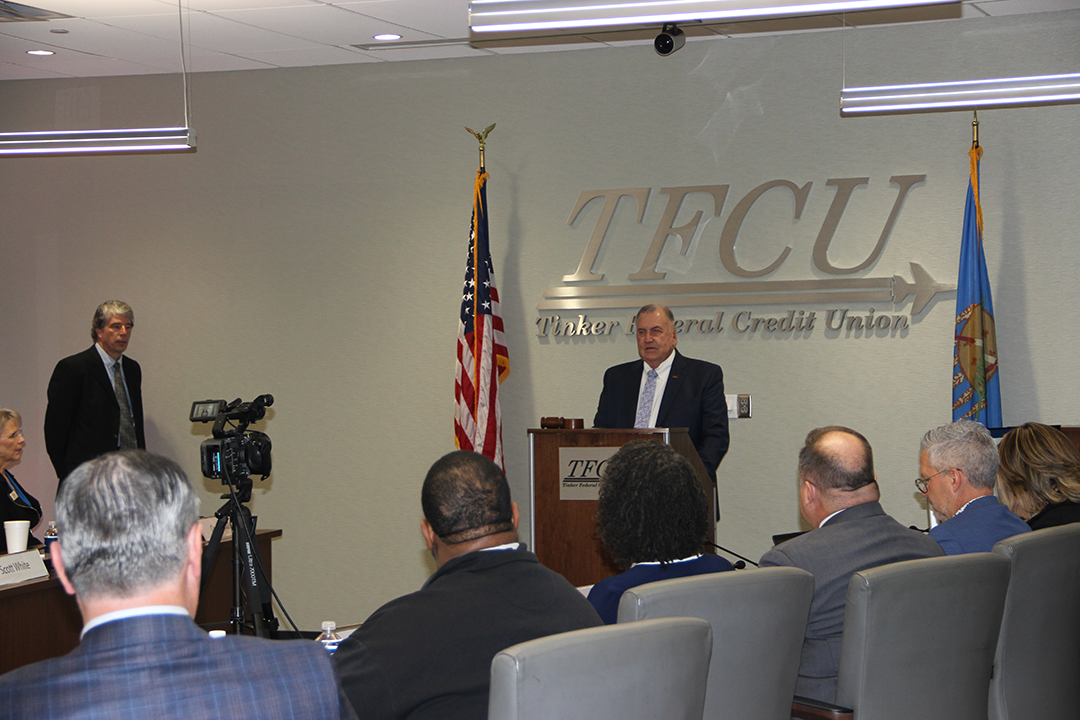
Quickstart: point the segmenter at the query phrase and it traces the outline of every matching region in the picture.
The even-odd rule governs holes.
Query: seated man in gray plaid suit
[[[56,504],[60,541],[52,546],[53,563],[64,589],[75,596],[85,624],[80,645],[68,655],[27,666],[0,677],[0,716],[9,720],[93,718],[97,720],[193,720],[233,718],[336,720],[356,717],[341,692],[327,652],[310,641],[274,641],[240,636],[212,639],[192,621],[198,601],[201,572],[202,538],[198,522],[199,500],[180,467],[170,460],[140,450],[113,452],[78,466],[64,482]]]

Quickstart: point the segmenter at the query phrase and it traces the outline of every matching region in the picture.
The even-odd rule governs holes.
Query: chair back
[[[997,543],[992,551],[1010,560],[1012,569],[995,659],[989,699],[989,720],[1074,720],[1080,713],[1080,522],[1021,534]]]
[[[859,572],[851,578],[847,594],[836,703],[853,709],[857,720],[894,720],[898,718],[918,718],[922,720],[986,720],[987,698],[995,650],[1011,568],[1003,557],[988,552],[904,561]]]
[[[595,720],[599,718],[618,718],[628,720],[701,720],[704,701],[712,634],[708,623],[696,618],[671,618],[586,629],[558,634],[515,645],[497,654],[492,663],[488,720]]]
[[[618,623],[663,617],[686,616],[708,620],[713,630],[713,645],[703,717],[707,720],[788,720],[814,588],[814,577],[804,570],[788,567],[770,567],[753,570],[719,573],[654,582],[629,589],[621,597],[618,613]]]

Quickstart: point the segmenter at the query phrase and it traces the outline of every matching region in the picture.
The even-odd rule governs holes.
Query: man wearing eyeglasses
[[[927,498],[930,508],[940,524],[930,530],[930,536],[938,542],[948,555],[976,552],[989,552],[998,541],[1031,530],[1024,521],[1001,504],[993,493],[999,464],[998,450],[988,430],[976,421],[958,421],[931,430],[923,436],[920,447],[920,476],[914,483]]]
[[[91,330],[94,345],[82,352],[63,359],[56,365],[48,387],[48,402],[44,425],[46,448],[58,477],[58,489],[68,474],[84,462],[114,450],[146,448],[141,390],[141,369],[138,363],[125,355],[131,336],[134,322],[132,307],[123,301],[113,300],[101,304],[94,313]]]
[[[799,455],[800,512],[812,530],[773,548],[761,557],[760,566],[794,566],[814,574],[815,587],[795,691],[797,695],[832,703],[835,699],[847,590],[850,578],[855,572],[895,562],[943,555],[941,547],[925,535],[905,527],[887,514],[879,503],[880,493],[873,467],[872,449],[864,436],[848,427],[831,426],[811,430]]]

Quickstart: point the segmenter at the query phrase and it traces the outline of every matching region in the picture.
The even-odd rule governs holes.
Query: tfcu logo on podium
[[[598,488],[603,465],[620,448],[616,447],[559,447],[560,484],[560,500],[598,500]]]
[[[709,185],[660,188],[658,194],[667,196],[666,205],[638,270],[626,276],[630,284],[602,284],[606,275],[596,271],[602,248],[606,256],[621,256],[617,238],[608,238],[617,207],[624,198],[635,204],[637,224],[643,221],[652,190],[648,187],[581,192],[566,224],[573,226],[589,205],[601,209],[576,271],[562,278],[563,285],[547,288],[538,306],[537,335],[541,337],[633,333],[634,310],[649,302],[673,307],[722,308],[695,318],[678,313],[676,332],[729,333],[808,333],[814,330],[857,331],[866,336],[889,335],[908,328],[910,315],[919,314],[937,293],[956,289],[954,285],[939,283],[918,263],[909,262],[910,280],[901,275],[857,277],[879,259],[911,190],[925,181],[926,175],[894,175],[888,180],[897,192],[875,245],[864,259],[847,267],[834,264],[828,255],[831,242],[856,190],[870,183],[869,177],[827,179],[825,185],[835,191],[812,248],[811,264],[822,277],[802,280],[760,280],[781,268],[792,252],[790,243],[759,267],[748,267],[736,254],[740,231],[758,200],[768,193],[785,193],[794,199],[793,220],[799,220],[809,200],[813,182],[799,186],[789,180],[774,180],[759,185],[737,201],[721,228],[717,252],[722,269],[739,280],[727,282],[668,283],[660,260],[688,269],[694,257],[688,255],[708,222],[721,216],[728,197],[730,185]],[[711,216],[703,223],[707,210],[697,210],[687,223],[676,226],[676,218],[687,197],[704,195]],[[734,308],[756,305],[789,305],[788,309],[764,315]],[[610,317],[611,311],[632,311],[626,320],[589,320],[588,310]],[[908,297],[913,298],[908,315],[897,312]],[[664,249],[671,237],[681,240],[681,246]],[[845,306],[858,303],[858,311]]]

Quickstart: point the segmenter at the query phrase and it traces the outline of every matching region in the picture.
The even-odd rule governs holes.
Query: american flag
[[[489,248],[486,196],[486,183],[489,176],[482,167],[477,173],[475,185],[469,249],[461,302],[457,348],[457,361],[455,385],[455,438],[458,449],[477,451],[492,460],[504,469],[500,406],[498,396],[498,386],[509,374],[508,355]]]

